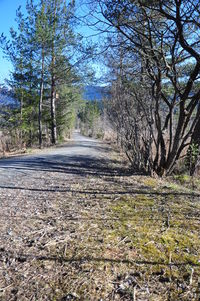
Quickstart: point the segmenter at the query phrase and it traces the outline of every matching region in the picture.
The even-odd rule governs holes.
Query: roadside
[[[16,150],[15,151],[5,152],[4,155],[0,156],[0,159],[4,159],[11,158],[16,156],[20,156],[32,154],[41,153],[41,152],[50,150],[58,147],[62,147],[74,139],[72,138],[73,139],[68,139],[68,140],[62,143],[57,143],[59,144],[53,145],[45,146],[40,149],[40,148],[35,146],[35,147],[28,148]]]

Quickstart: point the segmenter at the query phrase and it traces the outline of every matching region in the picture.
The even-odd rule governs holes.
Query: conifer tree
[[[46,0],[48,20],[49,24],[50,32],[50,65],[49,69],[50,75],[51,94],[50,98],[51,102],[51,140],[52,144],[55,144],[57,140],[56,114],[56,102],[58,94],[58,86],[60,82],[64,82],[67,75],[67,71],[70,71],[69,64],[69,58],[71,55],[71,49],[69,49],[75,45],[75,38],[70,23],[73,16],[73,5],[70,3],[67,7],[66,1],[62,0]]]
[[[57,118],[61,118],[63,123],[63,118],[65,114],[59,114],[70,110],[61,109],[64,104],[69,106],[73,112],[72,105],[76,107],[78,97],[73,97],[71,90],[76,96],[77,84],[80,80],[77,70],[75,66],[80,60],[80,56],[77,54],[80,49],[80,41],[74,33],[74,1],[67,4],[65,0],[41,0],[37,3],[32,0],[27,0],[26,10],[27,10],[26,16],[23,16],[20,9],[17,12],[18,31],[11,30],[11,39],[9,40],[2,35],[1,45],[5,52],[11,60],[13,65],[13,70],[10,83],[20,104],[19,116],[17,125],[21,130],[21,144],[30,145],[38,139],[41,148],[45,136],[49,142],[49,136],[51,139],[51,143],[56,144],[58,138],[57,127],[57,123],[60,124]],[[67,127],[59,127],[59,135],[62,136],[61,129],[67,129]],[[66,116],[66,123],[72,124],[71,120]],[[64,101],[64,93],[66,96],[66,101]]]

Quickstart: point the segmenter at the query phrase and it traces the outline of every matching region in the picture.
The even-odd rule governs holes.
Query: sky
[[[9,31],[11,27],[16,28],[16,24],[15,20],[16,12],[17,8],[21,5],[24,12],[26,0],[0,0],[0,36],[3,32],[6,36],[9,36]],[[0,84],[3,83],[4,79],[9,77],[9,72],[12,68],[12,67],[9,61],[5,58],[3,53],[1,49],[0,50]]]
[[[0,36],[3,32],[8,38],[9,36],[9,31],[12,26],[15,30],[17,27],[17,25],[15,21],[16,13],[16,11],[20,5],[22,8],[22,12],[25,12],[26,0],[0,0]],[[4,54],[2,50],[0,48],[0,84],[4,83],[4,79],[9,77],[9,74],[12,69],[12,66],[8,59],[6,59]],[[100,76],[104,69],[102,65],[94,62],[93,67],[95,68],[97,77],[101,77]],[[84,36],[89,36],[95,33],[96,35],[96,32],[94,32],[90,29],[86,27],[81,27],[81,31]],[[97,40],[95,42],[97,41],[98,37],[96,37],[92,38]]]

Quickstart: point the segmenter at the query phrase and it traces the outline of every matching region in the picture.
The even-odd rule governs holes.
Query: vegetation
[[[76,156],[70,164],[58,165],[56,176],[52,172],[55,168],[55,161],[40,172],[38,181],[38,169],[34,175],[34,179],[21,173],[18,178],[12,179],[17,187],[18,180],[23,181],[24,192],[16,195],[16,189],[1,190],[2,212],[7,219],[0,219],[1,230],[3,234],[1,241],[2,273],[0,270],[0,279],[3,288],[0,293],[2,300],[23,299],[60,300],[122,300],[126,301],[139,300],[143,301],[150,300],[154,301],[177,300],[189,301],[198,300],[199,294],[200,265],[199,260],[200,253],[199,246],[200,241],[199,230],[199,213],[200,207],[199,200],[200,182],[195,193],[185,186],[176,178],[173,184],[162,179],[156,180],[146,176],[123,176],[116,173],[116,165],[108,167],[109,153],[105,151],[100,164],[94,166],[94,160],[89,164],[85,165],[85,157],[78,161]],[[35,191],[30,193],[30,184]]]
[[[154,1],[119,1],[101,0],[92,5],[93,23],[97,26],[101,27],[101,31],[108,32],[108,39],[103,49],[110,49],[105,54],[110,75],[112,100],[108,104],[108,116],[118,136],[118,142],[126,153],[134,168],[148,172],[155,175],[164,176],[172,173],[178,160],[186,154],[189,145],[193,142],[199,146],[199,73],[200,69],[199,44],[199,16],[200,8],[199,1],[174,0],[164,1],[160,0]],[[97,16],[102,15],[102,19],[97,17],[95,24],[95,11]],[[88,24],[93,25],[90,19]]]
[[[110,124],[116,135],[117,142],[127,156],[134,169],[160,176],[170,175],[175,169],[178,162],[185,157],[183,162],[191,175],[195,173],[199,164],[199,83],[200,61],[198,49],[199,45],[199,32],[198,19],[200,10],[198,1],[160,1],[119,1],[115,3],[109,0],[94,1],[92,7],[87,3],[91,17],[88,21],[88,26],[101,25],[104,36],[103,49],[104,61],[107,66],[110,85],[109,99],[105,103],[104,117],[97,103],[88,103],[81,109],[79,86],[83,72],[79,72],[81,59],[92,55],[92,47],[84,47],[81,36],[75,33],[75,1],[70,1],[67,5],[65,0],[41,0],[37,5],[32,1],[27,1],[27,14],[25,18],[19,9],[17,13],[18,31],[11,30],[11,40],[1,36],[1,44],[6,54],[13,63],[13,71],[9,83],[13,90],[18,101],[18,107],[12,115],[11,122],[17,133],[17,140],[19,145],[31,146],[37,140],[41,148],[44,141],[54,144],[59,140],[70,135],[78,112],[81,122],[81,129],[83,133],[100,137],[104,137],[106,124]],[[96,20],[97,14],[101,14],[102,18]]]
[[[104,132],[102,120],[103,117],[103,113],[101,108],[101,104],[96,101],[92,102],[86,102],[79,114],[80,123],[80,127],[82,134],[92,137],[101,138],[103,138],[103,134]]]
[[[63,0],[41,0],[36,4],[32,1],[27,1],[27,16],[24,17],[19,7],[17,14],[18,31],[10,30],[11,40],[2,35],[1,40],[1,44],[5,53],[10,59],[13,65],[13,70],[11,78],[8,82],[18,103],[9,120],[12,122],[12,128],[8,129],[13,132],[13,128],[17,129],[18,133],[17,143],[23,146],[30,146],[34,144],[38,141],[40,148],[44,144],[48,143],[56,144],[57,140],[70,135],[74,122],[77,106],[81,96],[79,85],[81,79],[77,68],[84,45],[80,45],[81,37],[74,33],[75,20],[74,17],[74,6],[73,1],[68,4]],[[74,55],[79,47],[79,54]]]

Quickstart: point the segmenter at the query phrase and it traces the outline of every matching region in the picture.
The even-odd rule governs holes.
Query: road
[[[71,141],[61,146],[43,150],[33,154],[14,157],[0,160],[0,269],[0,301],[17,300],[23,301],[38,300],[77,300],[73,294],[76,290],[77,283],[87,282],[88,273],[82,273],[78,266],[82,267],[80,262],[75,269],[76,258],[91,256],[91,250],[96,248],[96,240],[89,242],[89,236],[101,236],[102,226],[98,226],[94,219],[99,220],[106,219],[106,207],[112,198],[112,190],[113,184],[120,188],[119,183],[114,184],[114,177],[121,171],[113,166],[114,161],[111,160],[111,148],[102,142],[82,136],[78,133],[74,133]],[[86,269],[92,270],[93,262],[89,262]],[[103,195],[108,191],[111,195],[104,199]],[[97,301],[99,293],[97,290],[97,296],[93,298]],[[89,285],[85,290],[90,291]]]
[[[36,172],[39,177],[41,172],[54,172],[84,176],[87,176],[98,172],[100,174],[106,171],[106,167],[108,162],[110,148],[100,141],[82,136],[77,132],[75,132],[71,141],[61,146],[41,151],[39,153],[32,155],[24,155],[0,160],[0,186],[5,185],[13,185],[15,186],[21,182],[26,177],[34,181]]]

